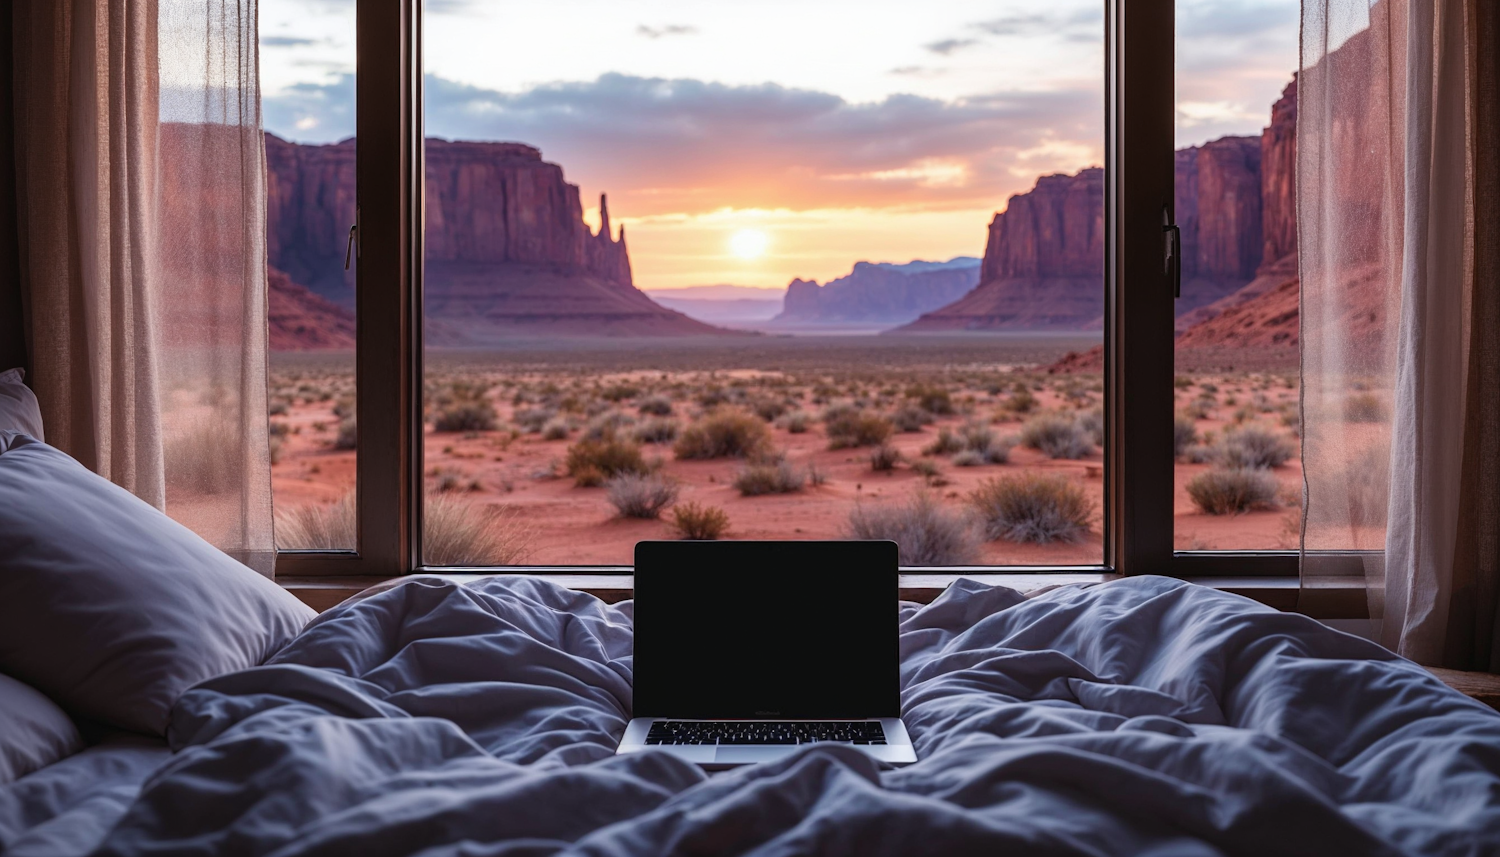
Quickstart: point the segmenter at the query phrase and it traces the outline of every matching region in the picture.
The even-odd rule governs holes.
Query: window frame
[[[1058,582],[1107,579],[1119,575],[1160,574],[1264,592],[1296,591],[1299,563],[1296,551],[1181,552],[1173,550],[1173,297],[1162,257],[1162,216],[1173,217],[1175,0],[1105,0],[1105,248],[1103,557],[1100,565],[1031,567],[903,568],[903,580],[922,585],[903,595],[935,591],[959,576],[1048,575]],[[396,62],[360,62],[356,78],[357,208],[356,408],[360,433],[356,471],[358,545],[355,551],[282,551],[275,572],[292,589],[339,591],[406,574],[532,574],[571,580],[607,575],[621,586],[591,586],[604,594],[628,588],[629,565],[487,568],[425,567],[421,553],[422,449],[422,233],[424,224],[421,0],[356,0],[357,56],[396,57]]]

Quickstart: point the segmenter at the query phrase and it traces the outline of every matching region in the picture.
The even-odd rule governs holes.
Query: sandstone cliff
[[[430,345],[482,344],[500,337],[578,335],[663,336],[717,333],[716,329],[656,304],[634,287],[623,228],[613,237],[606,200],[601,196],[601,227],[596,235],[584,222],[578,187],[565,181],[561,166],[543,161],[539,149],[518,143],[455,142],[427,140],[424,292]],[[353,306],[353,271],[342,271],[346,239],[354,217],[354,140],[319,147],[292,144],[267,134],[267,251],[272,265],[323,298],[346,308]]]
[[[355,345],[355,327],[353,315],[348,309],[331,302],[294,283],[286,273],[271,266],[267,271],[269,347],[274,351],[294,351],[328,349],[353,349]]]
[[[913,320],[923,313],[947,305],[970,291],[979,281],[980,260],[961,257],[953,263],[892,265],[856,262],[850,273],[820,286],[816,281],[794,279],[787,287],[782,312],[773,319],[773,324],[785,326],[837,323],[878,323],[899,324]]]

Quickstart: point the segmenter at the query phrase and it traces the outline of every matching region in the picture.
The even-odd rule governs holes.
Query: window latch
[[[355,246],[358,224],[356,224],[350,226],[346,248],[346,257],[344,263],[344,270],[348,271],[350,268]]]
[[[1164,273],[1171,278],[1174,299],[1181,299],[1181,274],[1182,270],[1181,259],[1181,231],[1179,226],[1172,222],[1169,209],[1164,205],[1163,211]]]

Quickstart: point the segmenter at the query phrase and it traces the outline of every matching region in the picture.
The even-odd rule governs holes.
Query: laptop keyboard
[[[886,745],[882,724],[877,721],[708,721],[655,720],[645,740],[646,745],[791,745],[822,742],[870,745]]]

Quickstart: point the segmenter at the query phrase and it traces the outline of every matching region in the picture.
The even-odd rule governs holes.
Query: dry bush
[[[514,412],[511,419],[519,427],[527,433],[540,433],[544,428],[556,415],[556,411],[550,408],[523,408]]]
[[[784,460],[772,462],[760,462],[749,464],[737,474],[733,483],[735,488],[744,496],[791,493],[802,490],[806,480],[805,474],[792,466]]]
[[[979,558],[980,533],[971,517],[945,508],[926,493],[917,493],[909,503],[868,507],[860,505],[851,512],[848,523],[848,536],[855,539],[892,540],[899,545],[899,563],[904,566],[939,566],[971,564]]]
[[[756,417],[740,411],[723,410],[710,413],[681,432],[674,447],[677,459],[709,459],[725,457],[755,458],[769,452],[771,445],[771,434],[765,423]]]
[[[617,403],[627,399],[634,398],[640,394],[639,388],[629,384],[622,383],[607,387],[600,391],[599,396],[608,402]]]
[[[479,505],[451,497],[427,497],[423,507],[423,556],[426,563],[433,566],[490,566],[513,565],[523,562],[530,552],[532,532],[512,507]]]
[[[980,466],[986,463],[985,455],[975,450],[969,449],[964,449],[953,455],[951,460],[954,466],[966,468]]]
[[[941,427],[935,439],[922,449],[923,455],[942,455],[961,452],[965,449],[965,444],[962,438],[956,435],[947,427]]]
[[[541,438],[548,441],[565,440],[569,435],[569,426],[565,420],[558,419],[549,420],[541,429]]]
[[[682,539],[691,540],[716,540],[727,531],[729,524],[728,514],[718,507],[706,506],[690,501],[673,507],[673,524]]]
[[[1036,449],[1054,459],[1078,459],[1086,457],[1093,451],[1094,445],[1087,432],[1079,426],[1076,420],[1063,415],[1049,414],[1033,418],[1023,426],[1019,441],[1029,448]]]
[[[1104,419],[1101,407],[1096,407],[1077,415],[1077,426],[1087,434],[1095,446],[1103,447],[1104,443]]]
[[[623,473],[606,482],[607,497],[622,517],[653,519],[658,517],[663,509],[675,501],[679,490],[676,484],[660,474]]]
[[[235,488],[240,478],[239,458],[231,447],[239,433],[237,426],[223,416],[213,415],[182,420],[182,424],[167,429],[164,439],[163,458],[166,482],[174,487],[200,493],[212,494]]]
[[[460,401],[439,409],[433,424],[435,432],[447,432],[491,431],[496,428],[497,415],[494,407],[487,402],[482,401]]]
[[[1295,449],[1280,436],[1271,432],[1253,426],[1240,428],[1227,432],[1217,449],[1217,457],[1228,469],[1265,469],[1283,466],[1295,453]]]
[[[670,416],[673,411],[673,405],[671,399],[665,396],[655,395],[643,399],[638,406],[638,410],[641,414],[655,416]]]
[[[1065,477],[1034,474],[988,479],[972,492],[969,499],[983,520],[987,537],[993,539],[1044,544],[1056,541],[1077,542],[1088,532],[1093,509],[1082,488]]]
[[[1344,400],[1344,417],[1347,422],[1382,422],[1389,418],[1388,410],[1382,400],[1375,393],[1363,392],[1352,394]]]
[[[581,440],[592,441],[601,441],[626,433],[622,430],[629,428],[635,424],[635,420],[630,416],[617,412],[612,411],[597,416],[588,423],[581,436]]]
[[[961,429],[958,436],[964,451],[972,453],[980,458],[980,463],[1004,463],[1008,461],[1009,454],[1015,442],[1012,438],[999,439],[991,429],[981,423],[971,422]]]
[[[357,448],[358,440],[357,419],[352,413],[340,419],[338,431],[332,447],[337,450],[353,450]]]
[[[1212,469],[1199,474],[1191,479],[1186,486],[1189,496],[1197,507],[1205,513],[1214,515],[1237,514],[1256,508],[1274,507],[1278,491],[1278,481],[1263,469]]]
[[[1198,398],[1186,406],[1183,410],[1184,416],[1194,420],[1210,419],[1217,404],[1212,398]]]
[[[642,456],[639,445],[623,439],[608,438],[595,441],[582,440],[568,449],[565,465],[567,475],[572,476],[579,487],[592,487],[601,484],[606,480],[627,473],[645,474],[651,470]]]
[[[1174,457],[1181,458],[1187,450],[1197,442],[1198,438],[1195,423],[1187,418],[1180,416],[1174,419],[1173,443]]]
[[[917,406],[930,413],[937,415],[952,415],[955,411],[950,392],[945,388],[927,385],[917,385],[907,391],[908,398],[916,399]]]
[[[905,433],[913,433],[922,431],[923,427],[932,423],[934,419],[930,412],[918,407],[907,405],[898,409],[892,416],[892,422],[897,431]]]
[[[1032,392],[1025,385],[1018,384],[1013,392],[1002,404],[1003,409],[1014,414],[1029,414],[1038,407],[1039,402]]]
[[[910,467],[912,471],[922,476],[929,486],[937,487],[949,484],[938,464],[932,460],[920,459],[910,463]]]
[[[665,418],[653,418],[643,422],[637,426],[634,432],[634,439],[639,443],[660,444],[671,443],[677,438],[679,429],[678,423],[674,420]]]
[[[831,409],[824,415],[825,431],[829,449],[837,449],[878,445],[884,443],[895,432],[892,423],[884,417],[849,405]]]
[[[788,408],[787,404],[782,400],[769,398],[760,398],[753,401],[750,406],[752,411],[763,420],[769,423],[774,421],[787,412]]]
[[[805,433],[810,427],[813,420],[810,414],[799,410],[784,415],[776,421],[776,425],[793,434]]]
[[[898,463],[902,461],[903,456],[896,448],[888,444],[882,444],[870,453],[869,458],[871,470],[878,472],[886,472],[894,470]]]
[[[288,509],[276,508],[274,522],[274,540],[277,548],[284,550],[352,550],[357,548],[357,524],[354,492],[352,488],[332,504],[312,504]]]

